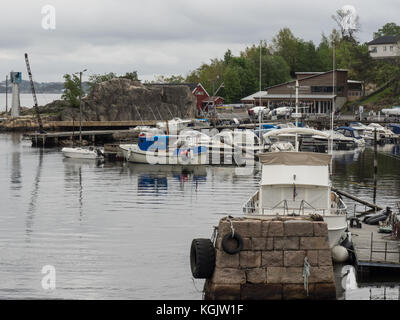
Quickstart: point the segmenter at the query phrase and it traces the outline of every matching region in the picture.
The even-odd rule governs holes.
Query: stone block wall
[[[239,299],[261,300],[270,299],[276,300],[287,299],[336,299],[332,260],[328,237],[327,223],[319,221],[310,221],[303,218],[292,218],[288,217],[279,219],[253,218],[236,218],[232,219],[234,230],[243,238],[243,249],[239,253],[232,255],[225,253],[222,247],[222,238],[231,231],[230,223],[226,217],[220,220],[216,242],[216,265],[212,278],[206,280],[204,291],[206,300]],[[308,295],[304,288],[303,269],[306,256],[311,267],[308,279]]]

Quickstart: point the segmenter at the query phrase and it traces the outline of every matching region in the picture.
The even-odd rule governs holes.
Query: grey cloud
[[[301,1],[287,0],[274,1],[258,0],[221,0],[217,1],[205,0],[201,2],[184,0],[163,0],[130,1],[126,0],[36,1],[21,0],[16,2],[7,2],[2,13],[0,28],[6,31],[0,39],[0,74],[6,75],[11,69],[25,71],[23,56],[25,51],[30,53],[35,78],[40,81],[61,81],[64,73],[72,72],[87,67],[91,73],[100,73],[112,71],[119,73],[131,70],[138,70],[140,75],[148,76],[162,74],[184,74],[215,57],[222,57],[226,49],[230,48],[236,54],[247,46],[258,43],[261,38],[270,41],[283,26],[291,28],[295,36],[319,43],[322,32],[329,34],[335,24],[331,17],[337,9],[346,4],[353,4],[359,15],[363,31],[357,36],[361,42],[370,40],[373,32],[387,22],[393,21],[399,23],[397,16],[398,8],[397,0],[383,0],[378,3],[373,0],[355,0],[351,3],[343,1],[335,2],[308,0]],[[41,25],[42,15],[40,11],[44,4],[53,4],[56,10],[56,30],[42,30]]]

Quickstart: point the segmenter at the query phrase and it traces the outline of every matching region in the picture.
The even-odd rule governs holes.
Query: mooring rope
[[[306,256],[304,259],[303,273],[304,285],[304,289],[306,292],[308,297],[309,294],[308,285],[308,278],[310,275],[310,265]]]
[[[235,230],[233,226],[232,220],[230,219],[234,218],[232,216],[228,216],[227,219],[230,223],[231,232],[232,234],[232,239],[234,236]]]

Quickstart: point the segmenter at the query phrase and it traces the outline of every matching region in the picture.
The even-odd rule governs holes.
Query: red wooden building
[[[197,108],[198,110],[202,109],[203,104],[201,103],[207,98],[209,98],[209,95],[205,88],[201,85],[201,83],[196,84],[194,83],[189,83],[187,84],[182,84],[188,86],[195,97],[196,97],[197,101]]]

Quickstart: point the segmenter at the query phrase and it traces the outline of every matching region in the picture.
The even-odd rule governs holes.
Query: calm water
[[[92,161],[64,159],[58,149],[40,149],[32,148],[29,141],[22,141],[20,135],[0,134],[0,192],[1,196],[0,233],[0,298],[142,299],[201,299],[201,294],[195,288],[202,289],[203,281],[192,281],[189,263],[189,251],[192,238],[211,237],[213,226],[217,224],[220,218],[228,214],[241,215],[241,204],[258,188],[259,172],[249,175],[237,175],[235,168],[223,167],[209,167],[186,173],[169,168],[165,169],[155,166],[108,163],[98,165]],[[368,186],[372,184],[372,153],[367,150],[360,153],[341,153],[335,159],[335,185],[369,200],[374,196]],[[399,181],[400,173],[399,160],[382,154],[378,157],[381,164],[377,197],[379,203],[393,205],[400,195]],[[56,290],[46,290],[42,288],[42,268],[45,264],[56,268]],[[354,288],[353,293],[359,298],[369,299],[369,294]]]
[[[38,105],[41,106],[49,103],[55,100],[60,99],[61,95],[62,94],[56,94],[48,93],[46,94],[42,93],[38,93],[37,95]],[[22,93],[20,95],[20,105],[23,107],[29,107],[29,108],[34,106],[33,98],[32,94]],[[6,110],[6,94],[4,93],[0,94],[0,112],[2,112]],[[12,95],[10,92],[8,95],[8,110],[10,110],[12,103]]]

